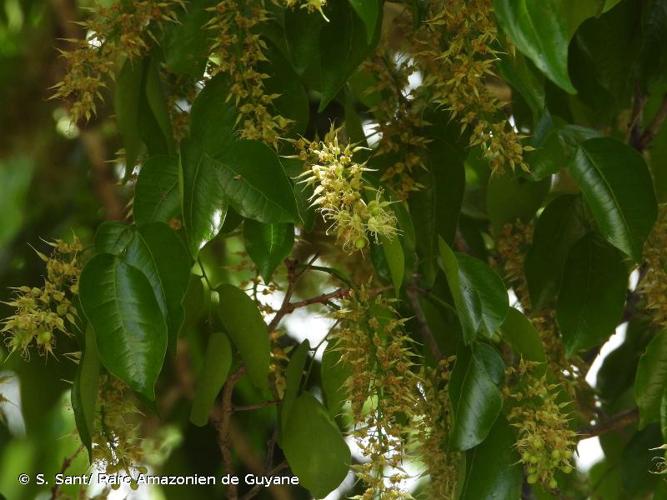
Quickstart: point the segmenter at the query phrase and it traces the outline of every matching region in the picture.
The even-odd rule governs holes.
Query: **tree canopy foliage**
[[[0,357],[0,498],[113,498],[119,484],[57,484],[54,474],[100,473],[122,477],[121,493],[130,497],[149,491],[163,498],[549,499],[659,499],[667,497],[667,304],[667,0],[96,0],[1,0],[0,5]],[[217,477],[215,484],[147,486],[149,475]],[[587,438],[599,444],[600,454],[591,465],[576,449]],[[244,478],[265,476],[287,481],[267,487]]]

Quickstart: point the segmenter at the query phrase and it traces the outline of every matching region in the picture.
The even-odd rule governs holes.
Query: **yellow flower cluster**
[[[109,375],[101,378],[98,392],[97,413],[93,438],[93,460],[98,464],[104,467],[107,473],[125,472],[131,478],[134,470],[145,473],[145,468],[140,465],[145,457],[139,430],[141,414],[137,408],[128,386],[118,379]],[[131,486],[136,489],[136,482],[132,481]]]
[[[667,245],[667,205],[661,205],[659,209],[659,217],[644,248],[644,256],[647,266],[646,273],[639,285],[639,289],[646,301],[646,307],[651,313],[651,319],[654,324],[662,328],[667,327],[667,256],[665,252]]]
[[[353,158],[354,153],[363,148],[348,144],[343,147],[339,142],[338,131],[332,128],[322,141],[307,142],[304,138],[295,142],[300,159],[304,160],[307,170],[299,176],[305,184],[314,186],[314,192],[311,198],[312,204],[317,207],[326,222],[330,223],[328,230],[333,232],[344,250],[351,253],[366,247],[369,242],[369,235],[378,241],[380,236],[391,239],[398,234],[396,217],[389,207],[390,202],[382,200],[382,190],[375,190],[375,198],[368,202],[363,199],[363,190],[374,191],[363,179],[364,172],[371,170],[365,167],[365,163],[358,163]]]
[[[228,99],[234,101],[238,113],[237,124],[240,123],[240,135],[245,139],[262,141],[276,147],[281,133],[290,125],[290,120],[278,114],[273,114],[273,102],[279,95],[266,93],[264,82],[269,76],[258,70],[259,64],[267,60],[264,54],[266,44],[257,31],[258,25],[265,21],[268,15],[261,0],[223,0],[209,9],[215,14],[207,26],[213,34],[213,63],[210,74],[224,73],[230,80],[230,92]]]
[[[417,191],[422,187],[415,180],[418,169],[425,168],[426,147],[429,141],[420,135],[418,131],[428,124],[422,118],[424,100],[419,98],[423,93],[418,96],[406,96],[404,93],[408,87],[408,77],[417,70],[409,58],[400,58],[385,49],[364,64],[364,70],[376,77],[376,83],[366,91],[370,94],[376,94],[380,96],[379,102],[370,110],[378,121],[376,132],[381,138],[374,154],[391,159],[391,163],[382,174],[381,180],[389,184],[400,199],[407,199],[411,192]]]
[[[94,14],[82,25],[87,34],[83,40],[68,40],[75,45],[72,49],[61,53],[67,64],[68,70],[62,81],[55,85],[55,93],[52,97],[71,101],[70,113],[73,121],[77,122],[84,118],[88,121],[96,112],[96,100],[101,100],[106,82],[114,77],[116,65],[121,59],[134,59],[147,53],[155,36],[153,30],[165,22],[176,22],[177,8],[183,8],[183,0],[140,0],[131,2],[121,1],[114,2],[107,6],[96,6]]]
[[[326,19],[324,14],[323,9],[327,2],[327,0],[283,0],[286,7],[291,8],[298,6],[305,9],[309,12],[317,11]]]
[[[494,75],[493,66],[497,58],[497,27],[493,17],[492,0],[434,0],[431,7],[430,17],[412,38],[412,55],[423,74],[423,86],[428,89],[434,102],[447,108],[461,123],[462,131],[471,130],[470,146],[480,146],[493,171],[503,171],[508,166],[512,169],[519,167],[527,169],[523,156],[524,150],[530,149],[521,145],[521,136],[514,131],[507,120],[495,121],[501,106],[485,85],[485,79]]]
[[[421,416],[416,425],[416,437],[419,444],[419,455],[425,466],[430,478],[429,487],[429,498],[446,499],[452,499],[456,498],[459,471],[458,464],[461,458],[461,454],[446,448],[452,424],[452,414],[449,399],[448,384],[455,357],[451,357],[441,360],[437,369],[427,369],[421,378],[422,392],[419,411]]]
[[[7,344],[11,352],[20,352],[24,357],[28,357],[30,348],[34,343],[41,355],[53,354],[56,331],[69,336],[68,325],[75,328],[77,314],[76,309],[72,303],[72,297],[78,293],[78,281],[81,270],[79,255],[81,248],[80,240],[76,239],[71,244],[58,239],[48,244],[54,248],[51,257],[37,251],[38,256],[46,263],[47,273],[42,288],[23,286],[16,288],[16,296],[6,304],[16,309],[15,314],[4,320],[4,326],[0,332],[6,335]]]
[[[418,378],[414,370],[417,358],[412,349],[412,341],[403,331],[404,320],[398,318],[390,302],[378,294],[374,294],[363,287],[345,299],[340,310],[335,314],[342,324],[333,334],[333,340],[341,355],[341,362],[350,367],[352,374],[345,384],[351,403],[353,417],[356,424],[354,434],[367,462],[354,467],[358,477],[363,481],[367,489],[359,498],[365,500],[410,498],[408,493],[404,492],[401,483],[408,477],[403,468],[405,453],[405,444],[418,403],[417,394]]]
[[[505,387],[504,392],[507,400],[513,400],[517,403],[511,408],[508,417],[510,424],[518,430],[518,439],[516,445],[527,473],[527,483],[533,484],[538,482],[548,489],[554,489],[558,486],[554,475],[559,470],[567,474],[573,471],[572,460],[577,441],[576,433],[570,427],[566,408],[570,403],[559,402],[559,394],[558,385],[549,383],[545,374],[537,375],[541,364],[521,360],[518,366],[508,369],[508,376],[514,380],[512,387]]]

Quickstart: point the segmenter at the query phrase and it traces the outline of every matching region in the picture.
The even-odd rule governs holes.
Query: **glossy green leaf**
[[[597,239],[594,234],[589,234],[576,243],[570,252],[566,262],[556,309],[556,317],[563,339],[566,355],[570,356],[581,350],[598,344],[611,335],[622,317],[627,290],[628,276],[622,254],[613,247]]]
[[[468,452],[466,476],[459,499],[464,500],[477,500],[484,499],[507,500],[521,498],[523,475],[520,459],[515,446],[516,437],[513,430],[504,417],[498,418],[485,441]]]
[[[363,21],[346,1],[333,1],[327,7],[326,14],[329,18],[329,22],[325,23],[321,30],[320,37],[321,96],[319,111],[323,111],[336,96],[354,70],[360,65],[376,44],[380,30],[378,26],[375,30],[375,38],[369,43],[367,39],[367,29]],[[374,3],[378,0],[367,0]],[[378,16],[379,24],[382,16]]]
[[[287,176],[277,155],[269,146],[257,141],[238,141],[227,148],[217,165],[220,182],[220,188],[233,208],[244,217],[265,223],[293,223],[300,220],[291,183]]]
[[[568,47],[571,39],[579,25],[587,18],[600,13],[600,6],[598,0],[494,0],[494,11],[501,27],[512,40],[520,51],[530,58],[541,71],[555,83],[570,94],[576,92],[568,74]]]
[[[525,223],[532,219],[542,204],[550,188],[550,180],[546,179],[541,181],[535,182],[515,174],[506,174],[504,175],[492,175],[489,180],[486,197],[486,208],[493,230],[499,233],[505,224],[513,223],[519,220]]]
[[[159,155],[151,158],[144,162],[136,182],[133,209],[134,218],[137,224],[152,222],[168,222],[175,218],[181,218],[181,210],[179,194],[179,181],[180,161],[177,156]]]
[[[629,146],[610,138],[594,138],[585,142],[580,146],[570,167],[570,172],[582,191],[585,199],[593,214],[603,236],[611,243],[636,261],[640,261],[643,245],[657,217],[657,205],[650,173],[642,157]]]
[[[552,200],[543,211],[535,225],[532,244],[525,257],[524,268],[532,306],[535,310],[539,310],[557,297],[566,260],[572,246],[588,232],[586,225],[583,203],[579,195],[562,195]]]
[[[89,261],[82,272],[80,280],[80,298],[83,309],[95,332],[99,356],[102,363],[108,371],[128,384],[131,388],[152,400],[155,396],[154,389],[155,383],[161,370],[167,347],[167,325],[150,283],[141,271],[123,262],[118,258],[108,254],[100,254]]]
[[[209,338],[202,369],[198,377],[196,389],[189,420],[195,425],[202,426],[206,425],[218,394],[226,381],[232,362],[232,350],[230,342],[225,334],[217,332],[212,334]]]
[[[191,110],[190,140],[196,143],[198,150],[204,152],[213,157],[217,157],[222,153],[235,141],[234,130],[237,119],[237,115],[233,101],[229,98],[230,94],[228,81],[224,75],[218,75],[209,81],[193,103]]]
[[[167,150],[171,154],[175,153],[175,146],[165,90],[160,73],[160,62],[155,56],[151,57],[146,69],[145,78],[145,91],[147,103],[158,126],[163,135]]]
[[[315,63],[319,66],[320,33],[323,25],[325,22],[321,16],[317,15],[312,15],[305,9],[287,9],[284,14],[285,32],[285,36],[291,61],[295,71],[299,74],[303,74],[306,69]]]
[[[106,221],[99,226],[95,234],[95,249],[97,253],[106,253],[118,256],[122,255],[134,237],[135,230],[133,226],[119,222],[113,221]]]
[[[263,389],[267,388],[270,362],[270,351],[269,332],[260,312],[253,300],[240,289],[232,285],[224,284],[217,289],[220,300],[218,311],[220,319],[227,333],[239,351],[246,367],[251,381],[256,387]]]
[[[282,402],[281,413],[281,419],[283,427],[287,420],[292,408],[294,402],[297,398],[301,391],[302,380],[311,345],[307,339],[300,344],[296,348],[291,355],[285,374],[286,382],[286,386]]]
[[[182,185],[182,203],[183,221],[189,244],[189,249],[193,256],[197,255],[203,246],[216,236],[220,231],[224,223],[227,211],[227,202],[219,181],[219,166],[217,161],[207,154],[202,152],[193,142],[185,142],[182,146],[182,168],[183,172]]]
[[[100,364],[95,339],[95,333],[89,325],[85,333],[85,342],[72,386],[71,393],[71,402],[77,428],[81,441],[87,449],[90,461],[92,461],[92,437],[95,432],[96,409],[100,368]]]
[[[501,328],[503,337],[510,345],[515,353],[524,359],[529,361],[540,362],[545,362],[546,360],[544,349],[539,333],[528,318],[522,313],[514,308],[510,308],[506,318]]]
[[[502,382],[505,367],[501,357],[493,348],[485,344],[474,344],[471,348],[463,347],[459,352],[455,366],[452,373],[450,385],[450,397],[454,410],[454,422],[450,439],[451,445],[455,448],[461,450],[467,450],[476,446],[487,438],[502,408],[502,398],[499,386]]]
[[[337,426],[320,403],[309,393],[304,393],[294,401],[291,410],[285,421],[284,431],[281,445],[291,469],[299,479],[301,485],[308,489],[315,498],[323,498],[336,488],[345,478],[348,472],[351,460],[351,453]]]
[[[294,226],[291,224],[263,224],[249,219],[244,222],[243,231],[246,249],[248,254],[255,264],[265,283],[269,282],[274,271],[291,252],[294,241]]]
[[[169,71],[176,74],[186,75],[197,78],[202,77],[209,54],[210,36],[205,26],[213,14],[206,8],[215,4],[208,0],[195,0],[189,2],[186,10],[179,18],[179,22],[171,25],[163,44],[163,48],[165,55],[165,64]]]
[[[506,288],[500,277],[482,261],[463,254],[455,254],[441,238],[439,242],[441,260],[441,264],[446,276],[463,331],[464,339],[466,343],[472,342],[479,332],[487,338],[493,337],[497,330],[504,321],[509,309],[509,302]]]
[[[395,237],[391,239],[384,237],[381,238],[381,243],[385,259],[390,272],[391,280],[397,296],[400,294],[400,290],[403,283],[405,272],[405,257],[402,245],[398,237]]]
[[[378,26],[378,18],[382,13],[382,0],[348,0],[354,10],[364,23],[365,25],[368,43],[372,42],[376,30]]]
[[[334,418],[339,415],[347,398],[346,382],[352,374],[352,372],[348,365],[341,360],[340,351],[336,349],[336,342],[330,341],[324,351],[321,363],[321,380],[325,403],[331,417]]]
[[[142,147],[141,137],[139,131],[139,122],[140,102],[142,98],[142,88],[145,65],[143,61],[133,60],[128,60],[124,64],[117,78],[114,97],[114,108],[119,131],[122,138],[125,152],[125,162],[128,169],[132,169],[136,163]]]
[[[667,331],[660,331],[653,337],[639,361],[637,369],[634,387],[634,394],[640,414],[640,427],[644,427],[648,424],[659,420],[661,403],[667,384]]]

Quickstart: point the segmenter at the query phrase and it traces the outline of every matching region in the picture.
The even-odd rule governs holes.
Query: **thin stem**
[[[60,474],[64,474],[84,448],[82,443],[73,454],[69,456],[64,459],[59,472]],[[55,483],[51,490],[51,500],[55,500],[58,497],[60,485]]]
[[[640,152],[647,148],[659,132],[667,117],[667,93],[663,97],[661,104],[652,121],[644,131],[639,139],[637,148]]]
[[[639,415],[638,408],[624,411],[617,414],[604,421],[592,426],[579,430],[578,435],[584,438],[598,436],[611,432],[625,428],[637,422]]]

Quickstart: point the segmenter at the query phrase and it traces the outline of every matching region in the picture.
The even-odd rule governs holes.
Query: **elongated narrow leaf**
[[[281,415],[281,420],[283,428],[291,411],[293,403],[297,398],[300,392],[304,369],[307,361],[310,348],[309,340],[305,340],[293,351],[285,374],[286,380],[286,387],[282,402]]]
[[[301,485],[308,489],[315,498],[323,498],[338,486],[346,478],[351,460],[350,451],[338,428],[325,409],[310,393],[304,393],[295,400],[285,422],[284,431],[281,445],[291,469],[298,476]]]
[[[255,264],[260,274],[266,283],[270,281],[273,273],[276,268],[291,252],[294,241],[294,226],[291,224],[264,224],[251,220],[245,220],[243,230],[246,249],[248,254]]]
[[[227,378],[232,362],[232,350],[230,342],[225,334],[217,332],[212,334],[209,338],[203,366],[197,381],[197,385],[190,416],[190,421],[197,426],[204,426],[208,421],[209,415],[215,403],[216,398]]]
[[[381,238],[382,247],[385,259],[390,272],[391,280],[397,296],[399,295],[405,273],[405,255],[400,240],[396,237],[389,239],[385,237]]]
[[[169,154],[173,154],[176,152],[171,123],[164,86],[160,72],[160,61],[154,56],[152,56],[147,66],[145,74],[145,89],[146,99],[149,108],[161,132]]]
[[[503,337],[510,345],[516,354],[526,360],[542,363],[546,361],[544,349],[539,333],[528,318],[515,308],[510,308],[506,318],[501,328]]]
[[[204,153],[192,140],[182,145],[182,167],[183,171],[182,194],[182,200],[183,222],[188,239],[190,251],[194,257],[199,253],[200,249],[220,232],[227,212],[227,203],[219,181],[218,163],[210,156]]]
[[[571,39],[579,25],[587,18],[598,14],[601,10],[598,0],[494,0],[494,9],[500,25],[520,50],[533,61],[542,72],[565,91],[572,93],[576,92],[568,74],[568,47]]]
[[[476,344],[471,348],[465,347],[459,350],[455,367],[452,374],[450,385],[450,397],[454,410],[454,425],[451,436],[451,445],[457,449],[466,450],[474,447],[486,439],[502,408],[502,399],[499,387],[502,382],[504,371],[504,364],[499,354],[491,347],[485,344]]]
[[[347,398],[346,382],[352,374],[351,367],[341,360],[340,351],[337,350],[335,342],[329,342],[323,354],[320,368],[321,368],[322,389],[324,393],[325,403],[332,419],[338,416]]]
[[[217,164],[220,182],[220,188],[233,208],[244,217],[265,223],[293,223],[300,220],[291,183],[287,176],[277,155],[269,146],[257,141],[237,141],[226,150]]]
[[[460,498],[462,500],[495,499],[499,500],[520,498],[523,476],[518,454],[515,447],[516,435],[504,417],[499,417],[491,430],[487,439],[478,446],[468,452],[467,461],[469,465]]]
[[[441,238],[439,242],[442,265],[450,289],[463,331],[465,343],[471,343],[479,333],[489,338],[493,337],[497,330],[503,322],[509,309],[509,302],[506,289],[500,277],[490,268],[480,260],[461,254],[455,254]]]
[[[103,364],[108,371],[125,382],[133,389],[149,399],[154,399],[154,386],[162,367],[167,345],[167,326],[149,281],[141,271],[123,262],[118,258],[108,254],[101,254],[90,260],[82,272],[80,280],[80,297],[83,309],[95,332],[99,356]]]
[[[651,177],[647,166],[642,157],[629,146],[610,138],[593,138],[585,142],[580,146],[570,167],[572,175],[582,191],[585,199],[593,214],[601,232],[608,241],[636,261],[640,261],[643,245],[657,217],[657,206]]]
[[[329,17],[329,22],[325,23],[321,30],[320,39],[321,93],[322,94],[319,111],[323,111],[335,97],[353,72],[372,50],[377,42],[380,29],[375,29],[374,36],[370,43],[367,38],[367,30],[365,24],[349,4],[343,1],[332,2],[326,12]],[[381,22],[382,16],[378,16],[378,23]],[[368,2],[376,3],[376,0],[368,0]]]
[[[118,76],[115,88],[114,105],[117,123],[123,142],[125,153],[126,168],[131,171],[137,161],[142,145],[139,130],[139,118],[140,102],[142,98],[142,83],[146,65],[143,61],[127,60],[124,64]]]
[[[261,389],[267,389],[270,360],[270,350],[269,333],[259,310],[253,300],[237,287],[226,284],[218,288],[220,303],[218,311],[220,319],[226,331],[239,351],[246,367],[251,381],[257,387]]]
[[[224,75],[219,75],[209,81],[193,103],[191,111],[190,140],[196,141],[197,149],[206,153],[212,157],[216,157],[225,151],[229,145],[235,141],[234,132],[237,116],[233,101],[229,98],[230,94],[228,81]]]
[[[566,263],[556,311],[558,324],[563,336],[563,341],[567,355],[571,355],[582,349],[596,345],[612,334],[622,315],[626,296],[628,275],[620,252],[604,242],[599,241],[591,234],[580,240],[571,250]]]
[[[580,196],[574,195],[564,195],[556,198],[545,208],[535,226],[532,245],[527,254],[525,260],[524,268],[532,306],[535,310],[539,310],[552,301],[557,297],[566,260],[572,246],[588,232],[586,225],[583,204]]]
[[[635,381],[634,390],[635,399],[639,408],[640,416],[640,426],[644,427],[651,422],[659,421],[661,403],[667,384],[667,331],[659,331],[648,345],[638,364]]]
[[[378,24],[377,25],[378,17],[382,11],[382,4],[381,0],[348,0],[351,5],[357,14],[364,23],[366,28],[367,42],[371,43],[374,37]]]
[[[95,431],[96,407],[98,392],[98,387],[100,364],[95,339],[95,333],[89,325],[85,333],[85,342],[71,391],[71,402],[77,428],[81,441],[87,449],[90,461],[92,461],[92,437]]]
[[[137,224],[153,222],[169,222],[175,218],[181,219],[181,212],[179,193],[179,173],[180,165],[178,156],[159,155],[151,158],[143,164],[136,183],[133,210],[134,218]]]

